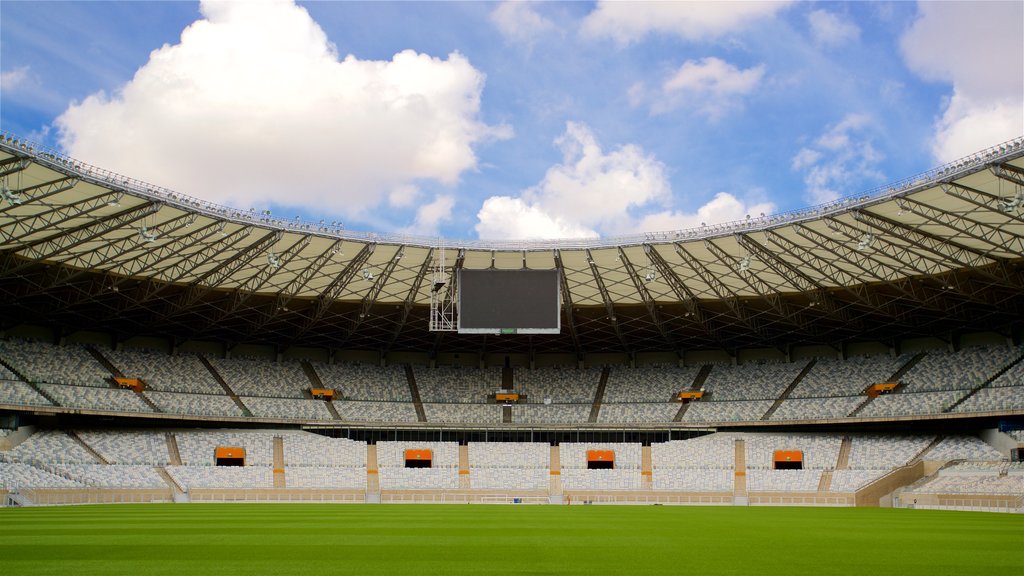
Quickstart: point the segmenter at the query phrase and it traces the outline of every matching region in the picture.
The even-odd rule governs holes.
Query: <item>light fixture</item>
[[[739,263],[739,271],[744,274],[748,272],[750,267],[750,256],[744,256]]]
[[[374,275],[373,274],[368,268],[364,268],[362,271],[363,278],[368,281],[372,281],[374,279]]]
[[[281,264],[280,261],[272,251],[267,254],[268,264],[270,268],[275,270],[279,268]]]
[[[1017,196],[1006,200],[1000,201],[999,208],[1002,212],[1011,213],[1015,210],[1019,210],[1024,209],[1024,191],[1021,191]]]
[[[11,190],[4,184],[0,184],[0,196],[9,203],[13,205],[19,205],[23,203],[23,199],[18,194]]]
[[[644,278],[645,282],[648,283],[652,282],[657,279],[656,278],[656,273],[654,269],[649,269]]]
[[[867,250],[871,247],[874,242],[875,238],[873,234],[869,233],[865,233],[861,238],[857,244],[855,249],[862,252]]]
[[[140,237],[142,241],[149,243],[155,242],[158,236],[156,232],[149,230],[147,226],[143,225],[139,231]]]

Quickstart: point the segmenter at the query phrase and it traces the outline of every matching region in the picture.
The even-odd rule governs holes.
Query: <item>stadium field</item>
[[[1019,571],[1019,554],[1024,538],[1024,516],[1007,514],[876,509],[686,507],[470,505],[150,504],[78,506],[0,510],[0,566],[5,574],[113,575],[219,575],[412,574],[416,575],[501,574],[700,574],[871,574],[927,575],[1010,574]]]

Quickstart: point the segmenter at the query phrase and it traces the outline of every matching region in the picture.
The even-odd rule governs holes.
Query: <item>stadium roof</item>
[[[1024,314],[1024,137],[927,173],[854,198],[784,214],[752,215],[742,222],[611,239],[525,242],[458,241],[353,232],[335,223],[282,220],[270,214],[221,207],[99,169],[5,134],[0,137],[0,312],[3,324],[36,323],[137,334],[352,349],[497,352],[633,352],[842,342],[943,334],[964,330],[1013,330]],[[432,278],[443,257],[445,275],[458,268],[559,269],[562,274],[562,335],[469,336],[428,331]]]

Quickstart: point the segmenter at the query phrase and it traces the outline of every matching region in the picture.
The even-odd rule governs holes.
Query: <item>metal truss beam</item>
[[[115,193],[110,192],[87,198],[71,204],[57,205],[47,210],[14,219],[3,224],[0,228],[0,233],[4,238],[5,243],[17,243],[25,238],[41,231],[55,230],[56,232],[37,242],[49,239],[58,238],[66,232],[57,228],[62,224],[88,215],[102,208],[109,206],[112,199],[117,198]],[[21,250],[25,246],[21,246],[14,249]]]
[[[561,250],[555,248],[553,255],[555,266],[559,273],[560,289],[563,309],[565,310],[566,322],[574,348],[577,356],[577,360],[581,360],[585,357],[577,329],[574,314],[574,306],[571,293],[568,284],[566,270],[561,255]]]
[[[60,178],[54,180],[28,187],[12,190],[11,191],[19,196],[28,195],[34,192],[38,191],[39,193],[33,196],[24,198],[22,204],[8,204],[0,208],[0,216],[16,208],[25,204],[25,202],[38,203],[47,198],[60,193],[72,189],[80,181],[75,178]]]
[[[369,292],[362,299],[357,317],[353,319],[345,333],[344,340],[347,341],[351,338],[369,315],[370,310],[377,300],[382,290],[389,280],[401,259],[404,255],[405,245],[401,245],[397,250],[395,254],[387,263],[384,268],[375,280],[374,284]]]
[[[931,221],[953,229],[959,233],[993,247],[985,252],[988,257],[992,252],[1005,251],[1018,254],[1024,252],[1023,238],[995,224],[986,223],[961,214],[955,214],[930,206],[909,198],[899,198],[898,203],[902,209],[911,211]],[[942,185],[943,190],[948,194],[957,196],[957,190],[963,191],[963,187],[959,185]],[[992,210],[992,206],[985,206],[987,210]]]
[[[16,275],[28,267],[35,265],[36,261],[49,259],[55,255],[95,239],[111,231],[128,225],[154,214],[160,207],[160,203],[148,202],[148,203],[112,214],[47,237],[28,242],[8,251],[3,271],[0,278]],[[29,261],[14,265],[15,253],[26,251],[30,253],[25,256]]]
[[[402,310],[399,320],[388,341],[384,348],[383,352],[386,353],[392,348],[407,323],[410,314],[415,305],[416,300],[424,280],[431,273],[432,261],[434,252],[434,248],[430,248],[413,281],[410,289],[407,293],[403,303]]]
[[[839,306],[836,300],[824,286],[806,274],[803,270],[780,257],[748,234],[737,234],[737,242],[752,255],[756,257],[778,275],[789,280],[799,291],[809,294],[814,294],[815,300],[827,314],[843,323],[859,327],[863,324],[859,316],[849,314],[845,309]],[[791,252],[783,250],[793,256]]]
[[[291,245],[278,255],[280,259],[276,267],[269,263],[265,266],[259,268],[257,273],[248,277],[243,284],[233,290],[229,302],[219,308],[217,314],[210,315],[205,324],[197,331],[201,333],[208,330],[236,312],[271,279],[279,269],[286,269],[288,264],[309,242],[310,236],[300,236]]]
[[[1019,190],[1010,198],[998,196],[970,187],[957,183],[951,183],[942,187],[944,192],[990,212],[995,212],[1012,221],[1019,223],[1024,223],[1024,216],[1020,215],[1024,207],[1020,207],[1008,211],[1000,209],[1000,204],[1006,202],[1012,198],[1016,198],[1019,193],[1024,193],[1024,190]],[[1010,181],[1020,188],[1024,188],[1024,183],[1019,182],[1015,177],[1003,177],[1002,179]],[[997,174],[1006,174],[1001,170],[994,170]],[[973,223],[978,221],[969,220]],[[990,228],[994,226],[989,224]]]
[[[341,273],[336,277],[332,281],[316,299],[310,310],[310,314],[296,333],[291,339],[292,346],[306,334],[321,320],[340,294],[349,284],[359,270],[374,252],[377,244],[371,242],[364,245],[362,249],[357,253]]]
[[[891,287],[917,306],[924,308],[929,308],[945,313],[950,312],[944,308],[936,308],[932,305],[920,294],[916,293],[916,288],[906,275],[886,273],[893,268],[883,264],[877,258],[872,258],[870,252],[862,252],[850,248],[846,242],[839,242],[812,229],[802,224],[795,224],[793,228],[800,235],[812,242],[818,244],[821,248],[834,254],[840,259],[870,276],[876,281],[883,283]],[[855,230],[853,235],[847,235],[848,240],[859,240],[856,233],[860,231]],[[893,318],[900,318],[897,313]]]
[[[631,353],[631,347],[624,335],[620,326],[610,294],[608,292],[595,260],[592,255],[590,249],[586,249],[587,262],[597,287],[604,303],[608,318],[621,345],[623,350],[627,353]]]
[[[661,278],[663,278],[686,309],[688,316],[693,318],[700,328],[715,342],[724,347],[724,343],[717,331],[711,328],[706,313],[698,303],[697,297],[685,284],[672,267],[657,250],[655,245],[645,244],[644,249]]]
[[[102,245],[90,251],[89,255],[96,258],[84,266],[74,268],[66,266],[60,268],[45,289],[52,289],[70,284],[74,280],[97,270],[105,270],[115,262],[122,262],[124,266],[133,267],[148,254],[153,251],[146,242],[141,243],[137,234],[131,234],[121,237],[111,238]],[[186,213],[160,225],[163,231],[154,244],[165,238],[172,237],[174,233],[191,226],[191,215]],[[78,256],[70,255],[60,261],[65,263]],[[115,276],[119,275],[119,269],[110,271],[111,275]],[[210,228],[214,224],[210,224],[198,230],[199,231]],[[165,239],[164,244],[168,243]]]
[[[125,307],[124,312],[130,311],[143,307],[170,287],[180,283],[202,265],[211,262],[219,262],[221,256],[235,249],[237,245],[250,235],[252,228],[243,227],[209,244],[204,244],[202,249],[195,253],[182,256],[180,250],[194,245],[187,239],[181,239],[182,243],[174,242],[158,248],[151,259],[140,260],[137,275],[145,271],[153,280],[139,299]],[[212,274],[217,268],[210,268],[197,282]],[[157,269],[157,265],[169,261],[171,262]]]
[[[287,306],[307,285],[312,278],[333,258],[340,252],[343,244],[343,239],[336,239],[326,250],[319,255],[284,287],[277,295],[274,302],[267,306],[257,322],[252,325],[248,333],[251,336],[261,331],[264,327],[275,319],[279,312],[287,311]]]
[[[276,243],[283,234],[279,231],[270,231],[260,239],[232,255],[231,259],[217,266],[213,267],[191,283],[187,289],[160,317],[158,321],[162,323],[183,313],[188,311],[206,295],[215,290],[222,282],[231,277]]]
[[[677,253],[692,270],[715,292],[719,299],[726,303],[736,319],[749,329],[761,336],[767,338],[765,331],[749,314],[736,295],[723,284],[696,258],[678,242],[674,242],[673,245]]]
[[[745,274],[737,272],[741,280],[762,299],[766,301],[781,321],[797,326],[802,329],[806,327],[806,318],[792,310],[787,309],[782,302],[777,290],[763,281],[752,271]],[[713,255],[718,259],[721,264],[731,271],[738,271],[739,264],[738,260],[729,255],[710,239],[705,239],[704,244]]]
[[[634,266],[621,246],[617,248],[620,260],[621,260],[634,286],[641,298],[651,320],[657,329],[663,340],[670,348],[678,354],[680,353],[678,345],[660,317],[655,303],[643,279],[641,279]]]
[[[17,157],[6,160],[3,166],[0,166],[0,178],[6,177],[24,170],[33,162],[30,158],[18,158]]]
[[[910,227],[886,217],[863,211],[855,211],[851,214],[856,220],[886,234],[901,238],[908,243],[924,251],[937,255],[942,261],[955,263],[958,268],[970,268],[994,282],[1017,289],[1024,289],[1006,270],[1003,259],[988,255],[981,251],[960,244],[953,240],[938,237],[925,231]]]

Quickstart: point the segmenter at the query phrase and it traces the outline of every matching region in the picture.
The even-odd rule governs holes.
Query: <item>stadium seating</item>
[[[598,422],[619,423],[662,423],[671,422],[679,409],[679,404],[674,402],[661,402],[657,403],[622,403],[616,404],[602,403],[598,418]]]
[[[152,466],[136,465],[65,464],[52,466],[54,473],[74,480],[89,487],[106,488],[166,488],[166,484]]]
[[[853,357],[842,360],[835,358],[818,358],[815,364],[790,394],[790,398],[847,397],[861,394],[867,386],[888,381],[893,374],[910,359],[909,354],[897,357],[881,356],[869,356]]]
[[[760,420],[774,402],[773,400],[752,400],[748,401],[701,401],[692,403],[684,415],[682,422],[719,422],[742,421],[753,421]]]
[[[526,395],[529,402],[539,404],[548,399],[554,404],[592,404],[601,375],[601,368],[576,369],[572,368],[553,368],[549,367],[532,370],[516,368],[514,374],[516,390]]]
[[[103,350],[104,355],[127,377],[143,379],[148,389],[170,392],[180,392],[198,394],[222,394],[223,390],[197,356],[189,355],[170,356],[162,352],[123,349],[121,350]]]
[[[63,407],[109,411],[132,412],[149,412],[153,411],[135,392],[127,389],[115,389],[106,384],[99,384],[106,387],[99,387],[41,383],[36,385]]]
[[[806,361],[790,363],[774,363],[770,362],[735,365],[714,365],[704,385],[704,391],[711,394],[711,399],[717,402],[737,400],[775,400],[796,378],[806,365]]]
[[[272,444],[275,434],[270,432],[248,431],[196,431],[178,431],[174,432],[182,463],[185,467],[204,466],[212,466],[216,465],[215,452],[217,447],[240,447],[246,450],[245,461],[246,466],[271,466],[273,458]]]
[[[214,366],[218,373],[228,384],[234,393],[240,396],[255,396],[303,398],[303,391],[310,389],[310,382],[298,362],[285,362],[281,363],[258,359],[236,358],[229,359],[211,358],[210,363]]]
[[[542,404],[513,405],[513,421],[517,423],[562,423],[567,424],[585,422],[589,416],[592,404],[552,404],[548,405]]]
[[[332,416],[322,400],[314,400],[286,398],[271,398],[243,396],[241,399],[244,405],[249,408],[254,417],[281,419],[322,420],[332,420]]]
[[[825,419],[843,418],[848,416],[856,407],[864,401],[864,396],[842,396],[838,397],[804,398],[786,399],[771,416],[771,420]]]
[[[261,465],[240,467],[220,466],[167,466],[167,471],[179,485],[186,489],[197,488],[248,489],[273,488],[273,474],[271,466]]]
[[[454,489],[458,487],[458,444],[451,442],[385,442],[377,442],[377,453],[380,487],[387,490],[410,489]],[[432,468],[405,468],[405,453],[406,449],[423,450],[432,450]]]
[[[166,433],[150,431],[120,430],[83,430],[77,432],[80,438],[107,461],[112,464],[128,464],[158,466],[163,466],[170,463],[166,437]]]
[[[35,433],[23,442],[4,454],[10,461],[29,463],[94,464],[98,461],[84,448],[64,432],[53,430],[44,430]]]
[[[70,384],[86,386],[106,386],[110,373],[91,356],[87,350],[78,346],[60,346],[39,342],[28,342],[17,340],[0,340],[0,357],[7,361],[31,382],[47,382],[57,384]]]
[[[0,404],[5,404],[35,406],[52,406],[52,403],[25,383],[19,380],[15,380],[13,375],[0,376]]]
[[[147,397],[165,413],[200,416],[217,416],[244,417],[243,413],[231,398],[225,395],[197,394],[151,391],[145,391]]]
[[[811,492],[817,490],[822,472],[820,469],[786,470],[753,469],[747,471],[747,489],[752,492],[766,491],[771,492]]]
[[[411,402],[411,396],[404,368],[400,366],[391,366],[383,367],[360,364],[335,364],[313,363],[314,368],[326,388],[338,390],[343,399],[385,402]]]
[[[344,420],[375,422],[415,422],[417,418],[415,407],[411,402],[386,402],[364,401],[335,401],[334,405]]]
[[[701,367],[648,366],[636,368],[614,367],[610,369],[603,401],[607,403],[647,403],[668,402],[674,399],[678,392],[688,389],[695,379]]]
[[[16,490],[26,488],[85,488],[84,484],[75,480],[50,472],[29,464],[0,462],[0,488],[11,490]]]
[[[1017,410],[1024,409],[1024,386],[1008,386],[1004,385],[997,387],[988,387],[980,389],[976,393],[954,408],[953,412],[971,412]]]
[[[943,390],[969,390],[979,385],[1022,354],[1021,349],[1004,346],[979,346],[966,348],[956,352],[941,350],[929,351],[927,355],[902,377],[909,391],[915,392]]]
[[[439,367],[432,369],[418,366],[413,369],[422,402],[443,403],[483,403],[488,395],[501,388],[501,367],[483,369],[460,367]]]
[[[502,419],[502,405],[477,403],[473,404],[437,403],[424,403],[423,405],[428,422],[455,423],[500,423]]]
[[[547,490],[549,486],[549,475],[550,445],[542,443],[504,443],[472,442],[468,445],[472,489],[511,490]]]

